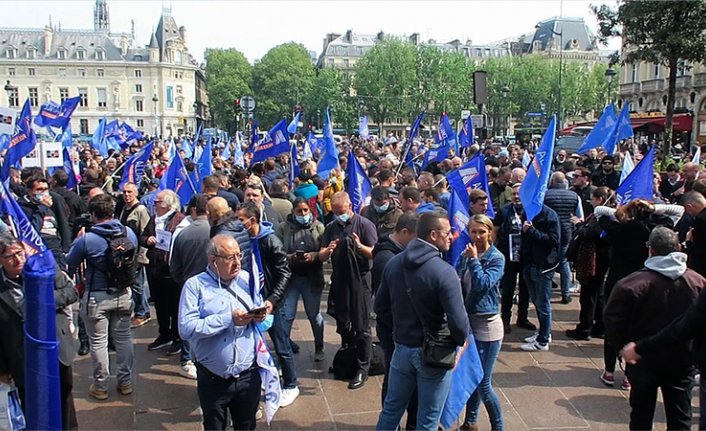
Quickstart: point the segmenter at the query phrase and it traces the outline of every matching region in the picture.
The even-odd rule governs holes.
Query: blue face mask
[[[386,212],[389,208],[389,202],[388,202],[383,205],[379,206],[377,205],[373,205],[374,208],[376,212],[381,214]]]
[[[297,215],[295,215],[295,219],[297,223],[304,225],[308,224],[311,220],[311,213],[301,216]]]
[[[274,315],[272,314],[267,314],[267,315],[264,321],[256,323],[257,328],[262,332],[264,332],[268,330],[272,327],[274,320]]]
[[[350,218],[350,214],[346,212],[347,213],[345,213],[341,215],[335,215],[336,220],[342,223],[346,223]]]

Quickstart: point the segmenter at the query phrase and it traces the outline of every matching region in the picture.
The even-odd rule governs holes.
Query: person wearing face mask
[[[196,364],[197,388],[202,414],[204,428],[210,430],[225,430],[228,423],[228,412],[232,420],[233,428],[239,430],[254,430],[256,425],[256,416],[260,397],[261,379],[256,359],[256,345],[261,336],[257,326],[266,320],[268,314],[260,296],[251,294],[249,274],[241,269],[242,254],[236,240],[227,235],[216,235],[209,242],[206,250],[208,264],[204,271],[190,278],[185,282],[179,303],[179,334],[191,347],[191,354]]]
[[[327,225],[321,240],[322,247],[318,253],[322,262],[330,258],[333,269],[331,277],[331,289],[328,300],[329,308],[328,313],[336,319],[337,331],[341,336],[343,346],[352,345],[357,348],[357,371],[348,389],[360,389],[367,380],[372,350],[372,340],[369,322],[372,297],[370,275],[370,262],[374,245],[377,241],[377,231],[375,225],[366,218],[354,213],[349,195],[345,192],[337,192],[332,196],[331,203],[334,220]]]
[[[380,237],[391,234],[399,218],[403,212],[397,205],[395,201],[390,195],[389,191],[386,187],[380,186],[376,186],[371,191],[370,198],[370,204],[361,211],[361,215],[371,221],[377,228],[377,235]]]
[[[323,264],[319,258],[320,240],[325,228],[323,224],[314,218],[306,199],[299,197],[294,200],[292,211],[287,220],[279,225],[276,231],[277,237],[281,238],[288,258],[291,274],[286,291],[285,301],[283,307],[283,316],[289,333],[296,315],[298,301],[301,296],[306,314],[311,326],[314,339],[314,361],[319,362],[324,360],[324,319],[320,311],[320,304],[324,286]]]

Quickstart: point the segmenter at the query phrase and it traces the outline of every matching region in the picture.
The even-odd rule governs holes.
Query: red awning
[[[655,133],[663,132],[666,125],[666,116],[656,116],[652,117],[645,117],[631,118],[631,122],[633,129],[643,128],[644,126],[648,132]],[[685,114],[675,114],[673,117],[673,130],[678,133],[687,132],[691,132],[693,124],[693,116],[690,114],[683,113]],[[567,127],[562,130],[562,135],[570,134],[575,127],[582,126],[594,126],[596,122],[582,122]]]

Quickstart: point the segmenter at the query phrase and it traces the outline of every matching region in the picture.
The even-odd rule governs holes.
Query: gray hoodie
[[[675,280],[683,275],[687,268],[687,254],[680,252],[673,252],[665,256],[650,256],[645,262],[645,267],[661,274],[673,280]]]

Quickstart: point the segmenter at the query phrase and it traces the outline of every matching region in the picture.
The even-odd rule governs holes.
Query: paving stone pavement
[[[564,330],[574,327],[578,316],[578,297],[569,305],[561,305],[556,294],[552,306],[554,311],[553,340],[549,352],[525,353],[518,348],[530,331],[515,328],[505,339],[494,371],[494,386],[501,400],[506,430],[626,430],[629,417],[628,392],[604,386],[598,379],[602,365],[602,339],[576,342],[564,336]],[[179,356],[165,356],[164,351],[148,352],[147,346],[157,334],[156,320],[135,331],[134,395],[120,396],[112,379],[109,401],[92,400],[87,394],[91,372],[90,356],[79,358],[75,364],[75,396],[80,428],[84,430],[188,430],[201,429],[196,383],[178,376]],[[332,319],[326,315],[325,340],[326,361],[317,363],[313,361],[314,345],[310,328],[301,303],[291,336],[301,347],[300,353],[295,356],[301,394],[293,405],[279,410],[271,426],[275,430],[305,429],[314,430],[373,430],[379,413],[382,377],[371,377],[363,388],[353,391],[347,390],[347,383],[334,380],[328,369],[339,342]],[[655,429],[666,429],[661,401],[657,407]],[[490,429],[485,409],[481,405],[480,430]],[[698,423],[697,391],[694,395],[694,424]],[[622,372],[616,371],[616,383],[622,380]],[[265,421],[259,421],[258,428],[267,428]],[[529,317],[536,322],[533,309]],[[321,306],[325,310],[325,294]]]

